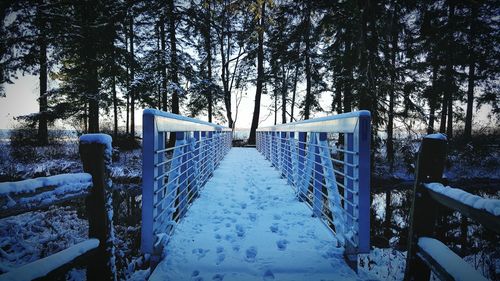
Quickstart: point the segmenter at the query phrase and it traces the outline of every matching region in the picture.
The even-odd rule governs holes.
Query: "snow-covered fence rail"
[[[410,214],[410,227],[405,275],[405,280],[430,280],[430,273],[431,269],[441,280],[487,280],[480,273],[475,270],[445,245],[435,238],[435,228],[438,217],[438,208],[444,206],[476,221],[496,233],[500,233],[500,200],[483,198],[469,193],[460,189],[445,186],[441,183],[443,180],[442,176],[446,159],[447,138],[441,134],[433,134],[425,137],[422,141],[418,157],[416,177],[414,188],[413,201]]]
[[[0,280],[32,280],[42,278],[48,280],[59,279],[61,274],[72,267],[83,264],[87,264],[87,280],[116,280],[116,273],[114,261],[114,231],[112,223],[111,181],[109,175],[109,165],[111,161],[111,137],[103,134],[88,134],[80,137],[80,153],[85,173],[67,174],[24,180],[25,181],[0,183],[0,218],[2,218],[45,208],[72,200],[85,198],[86,207],[89,223],[89,239],[50,256],[38,260],[10,271],[0,276]]]
[[[87,173],[79,173],[75,174],[65,174],[48,177],[43,177],[14,182],[8,182],[0,183],[0,213],[0,218],[3,218],[31,211],[42,209],[55,204],[59,204],[74,199],[81,198],[89,194],[92,186],[92,176]]]
[[[262,128],[257,129],[257,148],[282,174],[294,188],[299,199],[303,201],[313,210],[313,214],[321,219],[329,229],[333,231],[346,250],[345,255],[353,265],[357,263],[357,254],[370,252],[370,142],[371,135],[370,112],[366,111],[360,111]]]
[[[152,254],[151,262],[153,267],[161,255],[161,245],[167,242],[175,226],[185,213],[190,204],[198,195],[200,190],[208,180],[219,163],[231,147],[232,133],[230,129],[210,123],[152,109],[148,109],[143,111],[143,171],[141,249],[144,254]],[[175,140],[173,147],[168,147],[167,140]]]

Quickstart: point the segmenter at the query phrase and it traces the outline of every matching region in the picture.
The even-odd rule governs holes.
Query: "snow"
[[[80,143],[88,144],[92,143],[96,143],[105,145],[106,147],[106,153],[110,155],[111,155],[112,151],[112,137],[106,134],[85,134],[80,137]]]
[[[151,276],[151,280],[316,280],[324,279],[333,280],[360,280],[367,279],[365,272],[358,275],[346,265],[343,259],[344,248],[338,246],[338,242],[334,235],[316,218],[312,217],[312,213],[305,204],[298,201],[292,189],[273,167],[255,149],[243,148],[233,148],[215,171],[198,198],[178,225],[164,250],[164,257]]]
[[[439,183],[430,183],[425,185],[428,188],[436,192],[448,197],[452,198],[465,204],[473,208],[483,210],[488,212],[495,216],[500,216],[500,199],[493,199],[483,198],[479,196],[471,194],[465,191],[460,189],[447,186],[446,187]]]
[[[36,190],[52,186],[60,187],[64,186],[73,187],[77,189],[84,187],[89,187],[92,183],[92,175],[85,173],[74,173],[72,174],[65,174],[48,177],[43,177],[21,181],[15,182],[8,182],[0,183],[0,195],[11,194],[28,193],[32,193],[38,191]]]
[[[48,257],[35,261],[31,263],[12,270],[5,274],[0,276],[0,280],[5,281],[20,281],[31,280],[45,276],[52,271],[70,262],[79,256],[99,246],[99,239],[89,239]]]
[[[441,133],[437,133],[435,134],[430,134],[425,136],[424,138],[429,139],[433,139],[442,140],[446,141],[447,140],[447,136]]]
[[[421,237],[418,242],[418,246],[429,255],[442,267],[456,280],[459,281],[475,280],[476,281],[487,280],[462,259],[441,242],[435,239],[426,237]]]

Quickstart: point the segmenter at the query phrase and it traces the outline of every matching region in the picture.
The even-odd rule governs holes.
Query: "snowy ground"
[[[321,280],[365,280],[369,278],[364,272],[358,276],[343,261],[343,248],[337,246],[337,242],[333,234],[316,218],[311,217],[311,211],[302,203],[297,200],[292,190],[280,176],[278,172],[255,149],[233,148],[222,162],[202,192],[200,198],[196,200],[182,222],[178,225],[172,238],[165,250],[166,257],[152,274],[151,280]]]

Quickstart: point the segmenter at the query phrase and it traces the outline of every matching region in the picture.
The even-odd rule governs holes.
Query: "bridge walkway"
[[[312,216],[311,210],[303,203],[298,201],[292,188],[280,177],[280,173],[254,148],[232,148],[220,164],[183,219],[177,226],[165,249],[165,257],[152,273],[150,280],[324,280],[366,280],[366,276],[356,274],[345,262],[343,258],[344,249],[339,247],[334,235],[320,220]]]

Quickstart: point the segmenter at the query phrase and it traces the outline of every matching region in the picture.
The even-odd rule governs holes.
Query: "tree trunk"
[[[113,106],[114,120],[114,124],[113,139],[116,139],[118,134],[118,103],[116,87],[116,74],[114,71],[112,79],[112,90]]]
[[[437,76],[439,69],[437,62],[433,61],[432,78],[432,85],[431,92],[429,95],[429,106],[430,110],[429,117],[429,122],[428,126],[427,133],[430,134],[434,133],[434,127],[435,115],[436,103],[438,94],[437,87]]]
[[[264,79],[264,67],[263,63],[264,59],[264,52],[263,48],[264,40],[264,31],[265,9],[265,1],[263,1],[261,7],[261,17],[258,32],[258,38],[257,71],[257,79],[255,100],[254,107],[254,111],[252,121],[250,134],[248,142],[250,144],[256,144],[256,130],[258,126],[259,121],[260,109],[261,97]]]
[[[38,137],[38,141],[40,145],[48,145],[48,131],[47,112],[48,108],[47,93],[47,83],[48,79],[47,74],[47,47],[46,28],[46,24],[44,12],[41,10],[43,5],[45,5],[43,0],[40,0],[38,4],[39,4],[38,11],[37,11],[39,35],[39,46],[40,50],[39,57],[39,65],[40,69],[39,78],[39,96],[40,94],[39,103],[39,108]]]
[[[475,55],[474,48],[476,41],[475,39],[477,10],[478,10],[477,4],[472,3],[471,10],[471,18],[469,40],[469,74],[468,78],[467,101],[466,117],[465,121],[464,136],[467,140],[470,140],[472,135],[472,129],[473,109],[474,97],[475,75]]]
[[[159,28],[161,55],[160,65],[161,69],[161,90],[160,92],[161,96],[162,110],[164,111],[168,111],[168,105],[167,82],[167,74],[165,62],[166,47],[165,28],[165,20],[163,15],[160,17]]]
[[[278,93],[277,89],[274,89],[274,125],[277,125],[277,118],[278,106],[277,101],[278,97]]]
[[[447,110],[447,125],[446,132],[448,139],[452,138],[453,134],[453,91],[455,90],[453,78],[453,62],[454,56],[453,52],[454,48],[454,40],[453,36],[454,26],[454,21],[455,1],[448,1],[449,8],[448,23],[448,49],[446,53],[447,54],[446,63],[446,104],[442,106],[444,110]]]
[[[207,0],[207,14],[205,31],[204,33],[205,51],[207,55],[207,78],[210,83],[212,83],[212,55],[211,48],[212,44],[211,39],[211,1]],[[212,122],[213,114],[213,92],[211,86],[207,94],[208,106],[208,122]]]
[[[352,112],[352,94],[353,72],[353,66],[351,50],[351,38],[347,37],[345,44],[345,52],[344,56],[346,57],[346,62],[344,63],[345,75],[346,79],[343,84],[344,89],[343,104],[343,112]]]
[[[282,68],[283,74],[283,78],[281,91],[282,103],[282,124],[285,124],[286,122],[286,107],[287,89],[287,76],[285,73],[284,65]]]
[[[389,94],[388,122],[387,125],[387,142],[386,146],[387,152],[387,159],[389,163],[389,167],[391,174],[394,167],[394,146],[393,139],[394,107],[396,92],[396,58],[398,39],[397,20],[398,22],[398,12],[397,3],[394,2],[394,11],[392,17],[392,22],[391,26],[392,30],[391,34],[392,40],[391,45],[392,45],[390,57],[391,63],[390,74],[391,88]],[[390,200],[390,194],[388,195]]]
[[[169,28],[169,32],[171,48],[170,50],[171,54],[171,66],[169,74],[170,74],[170,79],[172,83],[176,85],[174,90],[172,94],[172,113],[179,114],[179,97],[177,87],[180,87],[179,83],[178,74],[177,48],[176,35],[176,29],[175,25],[176,25],[174,0],[168,0],[168,10]]]
[[[83,4],[84,13],[83,16],[83,24],[81,29],[83,42],[82,50],[83,54],[83,62],[85,66],[86,73],[85,74],[86,80],[85,84],[88,98],[88,104],[89,120],[88,118],[89,133],[99,133],[99,103],[100,99],[98,74],[97,65],[97,50],[95,44],[95,39],[96,35],[93,26],[96,21],[96,14],[95,7],[91,5]]]
[[[292,98],[291,104],[290,107],[291,107],[290,122],[294,122],[294,110],[295,106],[296,94],[298,78],[299,69],[299,65],[297,63],[295,70],[293,85]],[[299,46],[299,44],[296,45]],[[298,46],[297,49],[299,49]]]
[[[310,19],[311,13],[311,4],[308,0],[306,3],[306,14],[305,23],[306,27],[305,40],[305,64],[306,86],[306,92],[304,110],[304,119],[309,119],[310,117],[311,106],[313,101],[311,90],[311,72],[310,49],[311,49],[310,42],[310,35],[311,23]]]
[[[130,61],[130,87],[129,91],[130,101],[130,129],[130,135],[135,138],[135,82],[134,84],[135,76],[135,65],[134,42],[134,14],[132,9],[129,20],[129,27]]]
[[[333,96],[332,103],[332,111],[336,111],[338,115],[342,113],[342,82],[340,78],[337,78],[335,84],[335,92]]]

